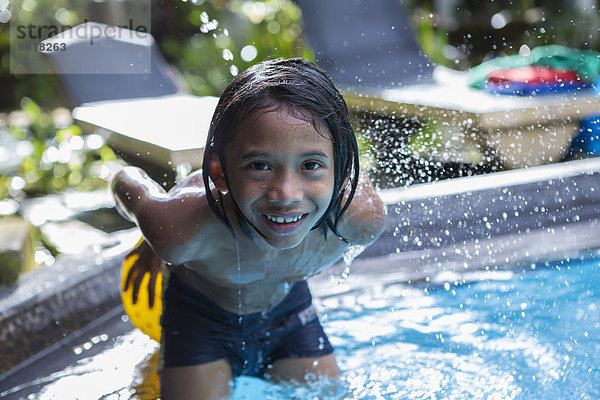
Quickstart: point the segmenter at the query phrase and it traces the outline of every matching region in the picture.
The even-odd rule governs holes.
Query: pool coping
[[[600,235],[594,235],[600,224],[600,159],[588,159],[417,185],[402,189],[390,189],[379,192],[389,208],[387,227],[381,238],[353,262],[349,277],[338,284],[346,266],[340,261],[323,273],[308,280],[317,299],[386,284],[425,282],[429,276],[430,284],[459,283],[469,278],[469,274],[478,271],[493,273],[504,270],[508,265],[526,265],[550,256],[570,257],[581,251],[590,251],[600,248]],[[54,265],[25,274],[17,284],[0,292],[0,380],[29,358],[112,310],[120,305],[119,281],[121,260],[127,250],[116,248],[99,258],[95,256],[59,257]],[[567,205],[562,202],[548,202],[549,211],[533,217],[528,222],[541,218],[546,222],[539,228],[514,233],[510,231],[520,218],[505,218],[504,226],[478,227],[487,214],[478,209],[470,219],[460,217],[461,208],[451,209],[452,204],[486,207],[485,197],[504,196],[510,206],[531,210],[531,200],[540,201],[550,192],[563,190],[570,194],[574,187],[583,195]],[[436,241],[436,231],[450,228],[459,219],[471,228],[471,233],[454,240]],[[427,239],[421,243],[405,242],[399,238],[415,234]],[[388,251],[399,244],[398,253]],[[552,207],[559,212],[551,215]],[[501,204],[494,211],[502,211]]]
[[[546,262],[588,255],[594,253],[600,257],[600,237],[591,237],[588,232],[600,230],[600,219],[594,221],[561,226],[557,229],[532,231],[526,235],[519,234],[503,236],[485,240],[463,242],[449,251],[449,247],[404,252],[356,259],[351,265],[349,271],[343,263],[339,262],[323,273],[309,279],[310,288],[314,297],[320,299],[366,290],[378,290],[383,287],[393,285],[425,284],[429,286],[458,286],[472,281],[486,279],[510,279],[515,271],[538,268]],[[473,254],[483,248],[490,250],[485,255],[471,259],[465,264],[465,254]],[[533,252],[524,251],[537,246],[541,251]],[[538,243],[552,243],[552,245],[540,247]]]

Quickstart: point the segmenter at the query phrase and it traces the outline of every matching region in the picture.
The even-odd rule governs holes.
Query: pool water
[[[475,273],[471,282],[445,282],[435,287],[388,287],[358,296],[326,300],[328,312],[327,324],[346,383],[355,398],[372,399],[600,399],[600,260],[595,255],[581,258],[534,265],[522,270]]]
[[[475,272],[460,276],[447,274],[424,285],[374,285],[367,291],[321,298],[315,301],[327,332],[336,350],[336,356],[344,377],[340,379],[306,385],[275,385],[258,379],[242,377],[235,381],[233,399],[552,399],[600,399],[600,253],[592,253],[578,258],[532,265],[523,268]],[[48,399],[153,399],[158,397],[158,378],[156,372],[158,346],[139,331],[129,329],[125,333],[109,339],[100,332],[89,341],[70,349],[79,357],[73,364],[42,379],[0,394],[12,398]],[[96,344],[103,341],[108,344],[98,354],[87,354]],[[34,386],[36,393],[25,395],[25,388]]]

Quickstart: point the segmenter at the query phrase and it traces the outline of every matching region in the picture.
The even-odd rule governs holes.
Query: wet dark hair
[[[316,130],[326,126],[333,142],[334,158],[334,194],[328,208],[313,229],[321,227],[326,235],[327,227],[337,236],[345,240],[338,232],[338,223],[350,204],[356,190],[359,172],[358,146],[354,132],[349,120],[348,110],[345,101],[326,72],[312,63],[300,58],[265,61],[255,65],[235,77],[225,89],[219,100],[210,125],[203,160],[203,176],[208,203],[212,211],[228,228],[235,237],[235,233],[225,211],[221,195],[218,202],[209,189],[209,160],[212,155],[220,161],[227,184],[227,167],[225,163],[225,149],[238,132],[238,128],[251,114],[262,110],[266,111],[285,107],[294,117],[312,122]],[[230,188],[236,211],[243,232],[250,237],[249,221],[244,217],[237,204]],[[347,200],[343,202],[344,193],[348,192]],[[327,132],[319,132],[325,136]]]

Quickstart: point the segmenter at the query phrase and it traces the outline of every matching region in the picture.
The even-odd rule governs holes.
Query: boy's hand
[[[144,240],[141,244],[129,252],[126,257],[129,257],[137,254],[138,258],[129,271],[124,286],[123,291],[127,291],[133,280],[133,287],[132,296],[133,304],[136,304],[139,291],[142,280],[146,273],[150,273],[150,279],[147,288],[148,292],[149,306],[151,309],[154,305],[155,291],[157,275],[161,272],[161,267],[162,261],[154,252],[147,242]]]

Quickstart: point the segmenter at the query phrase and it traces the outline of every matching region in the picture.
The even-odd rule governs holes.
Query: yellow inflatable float
[[[121,267],[121,298],[126,313],[134,326],[149,336],[155,341],[160,342],[161,332],[160,320],[162,312],[162,283],[163,277],[162,272],[159,272],[156,278],[154,294],[154,302],[153,307],[149,307],[149,292],[147,289],[150,278],[150,273],[145,272],[140,285],[137,298],[137,302],[133,304],[133,293],[134,287],[133,282],[137,275],[135,271],[127,290],[124,290],[125,283],[130,271],[140,256],[133,251],[124,260]],[[144,240],[140,240],[136,246],[136,248],[142,244]]]

